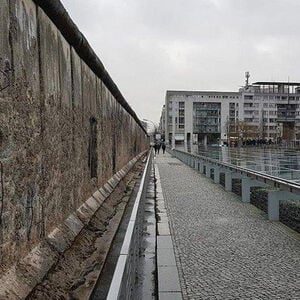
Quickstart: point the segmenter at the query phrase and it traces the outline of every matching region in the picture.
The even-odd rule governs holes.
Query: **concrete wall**
[[[101,186],[130,160],[146,148],[147,142],[146,134],[132,116],[117,101],[101,80],[96,76],[65,39],[43,10],[30,0],[0,0],[0,134],[0,263],[3,267],[0,273],[29,251],[95,191],[97,186]],[[91,117],[95,123],[96,138],[93,145],[97,161],[97,177],[91,179],[91,169],[89,165],[91,140]]]

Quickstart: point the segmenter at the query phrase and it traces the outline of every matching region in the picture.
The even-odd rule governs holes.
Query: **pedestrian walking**
[[[166,146],[164,142],[162,144],[162,149],[164,155],[166,147]]]
[[[158,155],[161,147],[161,146],[160,142],[158,142],[157,145],[157,153]]]
[[[157,149],[158,151],[157,144],[157,143],[154,144],[155,156],[157,153]]]

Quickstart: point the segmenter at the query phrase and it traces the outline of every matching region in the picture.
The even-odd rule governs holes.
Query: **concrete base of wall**
[[[32,291],[44,278],[49,271],[58,261],[68,249],[70,249],[75,240],[82,230],[88,226],[92,218],[100,208],[106,199],[110,196],[121,181],[128,173],[136,163],[146,152],[142,152],[112,177],[108,181],[104,186],[100,188],[89,198],[72,214],[61,224],[57,227],[39,244],[25,257],[10,269],[0,280],[0,299],[25,299]]]

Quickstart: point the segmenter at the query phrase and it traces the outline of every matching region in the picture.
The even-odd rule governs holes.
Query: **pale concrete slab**
[[[158,280],[159,292],[181,292],[180,284],[176,266],[164,266],[158,268]]]
[[[158,235],[161,236],[169,236],[170,234],[169,224],[167,223],[159,223],[157,224],[158,228]]]
[[[182,300],[183,298],[182,299],[182,294],[179,292],[160,292],[159,295],[159,300]]]
[[[157,246],[158,250],[160,248],[172,248],[173,250],[173,246],[171,236],[157,236]]]
[[[173,249],[163,248],[159,248],[161,249],[157,249],[157,261],[158,267],[165,266],[176,266],[175,256],[174,253]]]

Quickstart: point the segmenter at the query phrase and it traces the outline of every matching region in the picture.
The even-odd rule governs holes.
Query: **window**
[[[179,110],[179,114],[178,112],[179,116],[184,116],[185,115],[185,111],[183,109]]]

